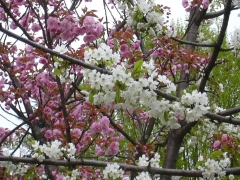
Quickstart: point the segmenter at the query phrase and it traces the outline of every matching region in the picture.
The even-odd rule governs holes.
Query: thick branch
[[[177,97],[172,95],[159,90],[158,90],[153,91],[160,96],[168,100],[173,101],[177,101],[178,98]]]
[[[216,12],[208,13],[204,16],[204,19],[209,19],[216,18],[224,14],[225,10],[223,9],[221,10]],[[231,8],[231,10],[236,10],[240,8],[237,8],[232,5]]]
[[[238,119],[233,118],[231,117],[227,117],[219,115],[212,113],[210,113],[210,112],[205,115],[205,116],[212,120],[217,120],[215,121],[227,123],[229,124],[240,125],[240,120]]]
[[[216,114],[223,116],[231,116],[232,115],[240,112],[240,106],[239,106],[229,109],[223,111]]]
[[[46,159],[41,162],[40,162],[33,158],[26,158],[10,156],[0,156],[0,161],[10,161],[14,163],[19,163],[40,164],[46,165],[65,166],[75,166],[80,165],[89,166],[102,167],[106,167],[110,162],[91,160],[86,160],[80,159],[68,161],[66,160],[54,160]],[[124,170],[127,171],[131,171],[140,172],[147,171],[150,173],[156,174],[171,175],[176,176],[195,177],[202,177],[202,171],[188,170],[171,169],[163,168],[142,167],[140,167],[135,165],[131,165],[120,163],[119,162],[120,167]],[[240,175],[240,169],[239,167],[237,168],[233,168],[223,169],[225,170],[227,175],[231,174],[236,175]]]

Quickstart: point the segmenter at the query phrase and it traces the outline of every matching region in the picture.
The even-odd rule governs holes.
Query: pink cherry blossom
[[[91,130],[91,133],[95,134],[100,133],[102,132],[102,128],[101,124],[97,122],[93,122],[91,126],[90,130],[91,128],[90,132]]]
[[[107,130],[109,127],[110,122],[108,117],[107,116],[103,116],[100,121],[102,128],[102,129]]]
[[[41,28],[39,24],[34,23],[34,25],[33,23],[31,28],[33,32],[38,32]]]
[[[83,22],[83,24],[87,29],[88,27],[88,31],[92,31],[91,30],[90,28],[91,28],[95,25],[95,21],[93,17],[91,16],[86,16]]]
[[[215,149],[219,149],[221,146],[221,141],[218,140],[214,142],[213,147]]]
[[[111,128],[106,129],[108,130],[103,130],[103,133],[108,136],[111,137],[113,137],[115,134],[115,130]]]
[[[44,108],[44,112],[46,115],[50,115],[52,113],[52,109],[48,107],[46,107]]]
[[[40,63],[43,64],[47,64],[48,62],[49,61],[45,58],[42,58],[42,56],[39,60]]]
[[[203,9],[207,9],[209,5],[209,0],[203,0],[202,4],[203,8]]]
[[[100,36],[100,35],[102,32],[104,28],[102,24],[98,23],[96,23],[94,30],[93,28],[93,33],[95,36],[96,37]]]
[[[221,138],[222,143],[223,142],[227,142],[229,139],[229,135],[227,134],[223,134]]]
[[[85,35],[83,39],[85,43],[88,43],[94,41],[96,39],[94,35],[90,34],[86,35]]]
[[[53,134],[52,130],[46,130],[45,134],[44,135],[45,138],[48,139],[48,140],[53,138]]]
[[[75,128],[71,130],[71,134],[75,136],[76,137],[80,137],[82,133],[82,131],[80,129],[76,128]]]
[[[25,2],[25,0],[14,0],[14,4],[19,5],[23,5]]]
[[[54,17],[49,17],[47,21],[47,29],[51,32],[57,32],[60,28],[60,23],[58,19]]]
[[[96,145],[95,150],[97,155],[100,156],[104,156],[105,154],[105,153],[100,146]]]
[[[108,147],[107,152],[109,155],[116,155],[118,153],[119,149],[119,143],[117,142],[112,142],[110,146]]]
[[[55,129],[54,128],[53,133],[54,138],[59,139],[61,139],[62,133],[59,129]]]
[[[124,52],[128,52],[129,48],[126,44],[122,44],[120,47],[121,52],[124,53]]]
[[[17,26],[13,21],[10,25],[10,28],[14,30],[18,27]]]
[[[0,93],[4,87],[5,81],[4,77],[3,79],[2,77],[0,80]]]
[[[182,0],[182,6],[185,8],[189,5],[188,0]]]

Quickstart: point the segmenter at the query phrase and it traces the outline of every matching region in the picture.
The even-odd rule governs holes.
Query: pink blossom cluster
[[[0,139],[1,141],[4,137],[5,139],[5,137],[10,131],[10,130],[6,128],[0,127]],[[12,139],[12,135],[10,136],[7,137],[9,138],[6,138],[5,142],[12,142],[13,138]]]
[[[200,7],[202,9],[207,9],[210,3],[209,0],[200,0],[200,4],[199,1],[193,0],[182,0],[182,5],[188,13],[191,9],[198,7]]]
[[[3,21],[6,17],[5,16],[5,12],[4,12],[3,8],[0,7],[0,21]]]
[[[70,42],[74,40],[76,37],[81,36],[85,34],[84,38],[84,42],[91,42],[95,40],[102,34],[103,30],[103,25],[95,20],[92,16],[86,16],[83,21],[81,26],[79,20],[74,16],[74,12],[69,11],[67,15],[59,16],[55,14],[51,14],[47,19],[46,28],[53,38],[57,39],[61,38],[62,41]],[[10,24],[10,28],[14,30],[18,28],[19,25],[27,31],[31,31],[35,33],[39,32],[43,28],[45,23],[44,14],[42,14],[33,10],[30,10],[26,13],[22,13],[19,8],[23,5],[27,6],[27,2],[24,0],[10,0],[11,8],[11,12],[14,17],[19,19],[17,24],[12,20]],[[47,2],[48,8],[53,7],[59,6],[59,0],[52,0]],[[6,18],[3,8],[0,8],[0,20],[5,20]],[[86,0],[86,2],[91,2],[90,0]],[[34,20],[38,19],[38,21]]]
[[[103,116],[100,121],[100,123],[96,122],[93,122],[90,129],[91,134],[98,134],[102,132],[103,134],[107,136],[112,137],[115,135],[115,130],[109,127],[110,123],[109,118],[105,116]],[[118,153],[119,149],[119,143],[115,141],[111,142],[109,146],[109,143],[106,138],[102,138],[102,142],[98,145],[96,145],[95,149],[98,156],[103,156],[108,154],[109,155],[115,155]],[[108,145],[108,147],[106,152],[102,149],[107,146]],[[119,138],[113,138],[116,140]]]
[[[167,76],[171,76],[175,75],[177,71],[180,72],[184,69],[186,74],[189,74],[190,69],[195,70],[193,69],[198,70],[202,67],[208,62],[209,58],[210,57],[204,57],[198,54],[191,52],[186,51],[186,50],[179,47],[174,47],[172,43],[168,41],[167,40],[165,37],[159,39],[155,39],[151,42],[154,44],[155,48],[151,50],[151,57],[156,61],[155,66],[157,66],[160,72]]]
[[[140,48],[140,41],[138,40],[133,40],[133,33],[130,29],[126,29],[126,31],[121,31],[116,33],[116,32],[107,38],[107,44],[113,51],[117,51],[119,52],[121,57],[121,61],[123,61],[127,62],[127,65],[125,65],[129,68],[131,68],[135,62],[139,59],[144,58],[144,56]]]
[[[71,41],[76,37],[80,35],[84,35],[83,39],[85,43],[91,42],[97,39],[101,34],[103,30],[103,25],[100,23],[96,22],[94,18],[91,16],[86,16],[83,21],[83,24],[80,28],[76,18],[71,14],[67,16],[62,20],[60,20],[56,17],[52,17],[54,16],[49,17],[47,21],[47,29],[52,35],[53,36],[57,34],[60,34],[60,38],[64,41],[70,42]]]
[[[0,92],[2,92],[5,85],[5,80],[6,82],[5,78],[1,77],[0,82]],[[1,73],[2,75],[2,72]]]
[[[84,166],[82,166],[76,169],[75,170],[74,174],[72,172],[72,176],[74,176],[75,173],[76,175],[77,176],[71,179],[74,179],[77,177],[77,178],[86,179],[103,179],[103,176],[100,169],[91,169],[90,167]],[[52,174],[56,180],[62,180],[66,179],[66,173],[65,173],[60,169],[62,168],[60,168],[56,169],[56,170],[52,172]],[[82,173],[77,173],[77,172],[81,172]]]
[[[120,50],[121,56],[124,60],[124,58],[129,58],[135,51],[139,50],[140,45],[140,41],[133,42],[129,45],[128,46],[127,42],[124,42],[126,41],[122,39],[121,41]]]
[[[236,141],[227,134],[222,134],[221,138],[219,135],[215,135],[220,137],[219,138],[219,139],[214,142],[213,144],[213,148],[216,149],[221,149],[224,147],[222,146],[227,146],[229,148],[233,148],[234,146],[234,142]]]
[[[92,122],[94,123],[92,124],[90,130],[91,128],[90,132],[93,134],[101,133],[102,132],[106,135],[111,137],[114,136],[115,132],[114,129],[113,129],[109,127],[110,123],[109,119],[107,118],[109,117],[103,116],[100,121],[100,123],[96,122]]]

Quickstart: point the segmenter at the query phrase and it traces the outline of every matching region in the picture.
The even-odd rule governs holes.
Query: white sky
[[[180,19],[185,20],[186,13],[183,7],[182,6],[182,0],[162,0],[163,5],[165,5],[171,7],[171,13],[172,13],[170,17],[175,20]],[[230,33],[234,31],[235,28],[240,28],[240,25],[236,25],[236,22],[239,22],[240,18],[238,15],[240,12],[240,10],[239,10],[232,12],[232,13],[230,18],[228,32]],[[0,116],[0,120],[1,122],[0,126],[2,127],[6,127],[10,128],[10,129],[14,127],[14,125]],[[103,1],[95,0],[94,1],[94,7],[88,9],[92,9],[101,8],[103,7],[102,2]],[[9,120],[14,119],[14,123],[19,124],[22,122],[13,117],[10,117]],[[2,111],[1,109],[0,111],[1,115],[5,115]],[[159,2],[161,0],[156,0],[156,2]],[[9,117],[8,115],[7,117]]]

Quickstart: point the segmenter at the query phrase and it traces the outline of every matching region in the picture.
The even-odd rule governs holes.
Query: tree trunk
[[[171,130],[169,133],[168,141],[167,143],[166,156],[165,156],[163,168],[175,169],[177,161],[178,155],[179,150],[183,141],[184,137],[189,131],[187,131],[183,133],[181,133],[181,136],[177,135],[181,130],[181,128],[177,130]],[[186,36],[187,36],[186,40],[190,42],[196,42],[198,31],[198,30],[206,12],[206,10],[201,11],[197,8],[191,10],[189,18],[189,23],[186,32]],[[181,72],[180,78],[180,82],[177,88],[177,96],[181,98],[181,92],[188,87],[189,83],[189,75],[185,74],[185,70],[184,68]],[[161,175],[161,180],[171,180],[171,176],[165,175]],[[192,45],[186,45],[186,49],[189,50],[194,50],[196,46]]]

